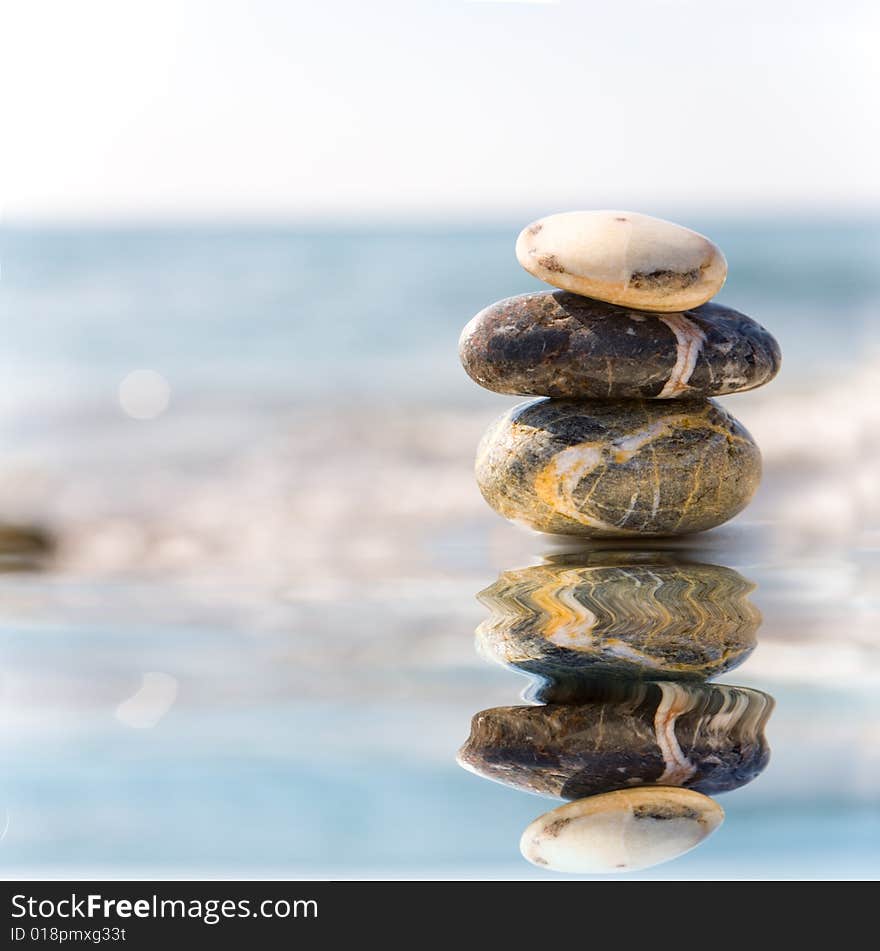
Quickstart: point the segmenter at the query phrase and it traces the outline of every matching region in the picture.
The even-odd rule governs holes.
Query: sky
[[[694,205],[749,213],[767,207],[854,212],[880,207],[880,58],[876,54],[880,7],[874,0],[711,0],[562,0],[558,3],[457,0],[125,0],[30,0],[5,5],[0,36],[0,200],[4,219],[375,218],[428,215],[509,215],[577,207],[634,208],[658,213],[668,206]]]

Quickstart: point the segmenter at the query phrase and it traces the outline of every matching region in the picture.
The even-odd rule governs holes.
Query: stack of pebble
[[[483,310],[463,329],[459,352],[466,371],[477,383],[495,392],[544,397],[517,406],[489,428],[478,449],[477,480],[485,498],[501,515],[540,531],[601,537],[633,537],[683,534],[713,528],[746,507],[760,482],[760,451],[744,427],[710,398],[760,387],[778,373],[781,351],[772,335],[752,319],[730,308],[707,302],[722,288],[728,268],[722,252],[708,238],[669,222],[630,212],[588,211],[552,215],[527,226],[517,239],[516,256],[528,272],[561,290],[525,294],[500,301]]]

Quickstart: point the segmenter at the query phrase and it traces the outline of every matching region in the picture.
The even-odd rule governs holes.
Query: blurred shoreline
[[[472,480],[473,448],[488,423],[517,399],[496,398],[491,408],[386,403],[267,409],[175,406],[164,418],[135,423],[114,412],[69,416],[43,427],[8,454],[0,476],[0,514],[6,522],[38,525],[58,540],[58,564],[68,571],[197,570],[223,565],[258,577],[277,568],[332,578],[361,545],[367,572],[395,574],[412,566],[412,555],[435,534],[466,537],[472,523],[494,524]],[[737,520],[768,521],[793,544],[867,545],[876,542],[880,495],[876,475],[880,461],[880,406],[871,396],[878,369],[871,367],[810,393],[759,391],[721,401],[749,428],[762,450],[765,472],[756,500]]]
[[[472,632],[486,613],[475,597],[503,571],[583,546],[578,540],[530,534],[504,522],[481,499],[472,472],[475,444],[490,421],[519,400],[481,392],[459,368],[455,352],[460,325],[490,301],[532,287],[512,260],[510,234],[376,241],[229,235],[209,240],[136,234],[115,245],[106,232],[72,233],[3,253],[4,391],[0,396],[0,581],[5,780],[0,809],[10,828],[0,851],[4,874],[138,876],[155,867],[171,878],[201,864],[207,874],[395,876],[526,877],[514,841],[541,803],[472,779],[452,762],[472,713],[488,705],[515,702],[526,681],[477,657]],[[875,854],[879,651],[878,423],[874,248],[860,231],[827,252],[827,234],[790,235],[780,264],[778,231],[758,237],[744,230],[732,244],[727,303],[757,316],[780,338],[784,368],[771,386],[720,401],[749,428],[764,452],[764,480],[752,504],[730,524],[691,538],[647,540],[641,548],[734,568],[758,587],[751,598],[765,615],[754,654],[724,680],[772,692],[779,704],[769,730],[774,759],[762,779],[725,804],[732,834],[655,876],[857,875]],[[168,384],[133,401],[119,387],[141,368]],[[358,836],[338,824],[354,796],[359,803]]]
[[[7,338],[0,365],[7,373],[0,409],[6,451],[0,473],[0,522],[42,532],[50,542],[43,579],[165,585],[149,616],[219,617],[204,601],[204,587],[216,587],[227,614],[246,626],[247,611],[278,594],[303,603],[370,598],[374,591],[391,606],[396,594],[450,584],[483,588],[494,572],[526,562],[559,542],[509,527],[483,503],[472,476],[473,450],[487,423],[519,400],[482,391],[468,380],[455,358],[458,332],[470,315],[493,300],[538,286],[513,259],[512,232],[481,222],[461,233],[432,230],[428,223],[397,231],[177,228],[0,230],[0,309]],[[763,320],[781,342],[784,368],[769,387],[720,400],[751,431],[764,453],[764,479],[753,504],[727,527],[673,545],[706,550],[721,563],[736,565],[811,558],[838,574],[878,549],[880,418],[873,382],[880,371],[880,348],[873,318],[879,296],[880,221],[726,220],[704,223],[728,254],[731,276],[719,299]],[[137,369],[148,369],[166,382],[170,401],[152,419],[130,418],[119,384]]]

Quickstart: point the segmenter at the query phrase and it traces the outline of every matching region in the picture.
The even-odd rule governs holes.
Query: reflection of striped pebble
[[[752,650],[762,615],[747,597],[754,586],[733,569],[710,564],[666,563],[645,553],[595,552],[588,561],[583,555],[569,556],[560,564],[544,564],[503,572],[497,581],[478,595],[491,614],[477,628],[477,644],[483,655],[531,674],[567,681],[566,690],[570,692],[573,678],[596,673],[611,676],[692,680],[713,677],[740,664]]]

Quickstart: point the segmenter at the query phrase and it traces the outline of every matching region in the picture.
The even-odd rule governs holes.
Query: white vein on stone
[[[665,770],[656,782],[661,785],[681,785],[696,773],[696,767],[684,754],[678,742],[675,732],[675,724],[679,715],[686,712],[690,707],[690,699],[687,690],[675,683],[658,683],[661,693],[661,700],[654,715],[654,724],[656,740],[664,760]]]
[[[701,328],[681,314],[659,315],[659,319],[669,327],[676,337],[676,360],[669,377],[657,398],[669,398],[678,395],[685,390],[694,370],[698,356],[706,338]]]

